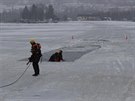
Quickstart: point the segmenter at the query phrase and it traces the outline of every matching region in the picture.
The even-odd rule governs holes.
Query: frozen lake
[[[18,82],[11,86],[3,88],[0,88],[0,101],[134,101],[135,97],[135,22],[116,22],[106,21],[100,22],[96,21],[94,22],[72,22],[36,24],[25,24],[17,23],[19,24],[1,23],[0,26],[0,87],[4,85],[12,82],[18,78],[26,68],[26,61],[18,61],[26,58],[30,56],[30,49],[31,47],[29,43],[30,39],[34,39],[42,45],[42,52],[44,55],[44,61],[40,64],[41,74],[39,77],[32,77],[33,72],[32,65]],[[47,62],[50,55],[55,52],[56,49],[62,49],[64,52],[64,59],[68,61],[57,63],[53,63]]]

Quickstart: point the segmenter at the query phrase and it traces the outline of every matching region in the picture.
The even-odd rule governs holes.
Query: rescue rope
[[[14,84],[22,78],[22,77],[30,66],[31,63],[29,63],[29,64],[22,74],[14,81],[11,83],[1,86],[0,87],[1,88],[7,87],[13,85]]]

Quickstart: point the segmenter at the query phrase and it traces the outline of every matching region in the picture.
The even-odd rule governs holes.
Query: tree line
[[[30,22],[34,21],[32,22],[42,21],[46,20],[46,21],[50,20],[54,21],[58,19],[55,14],[54,11],[54,9],[52,5],[50,5],[47,7],[46,7],[43,5],[42,4],[38,5],[33,4],[32,6],[28,8],[26,5],[25,7],[22,11],[21,16],[22,19],[20,20],[26,22],[24,21],[28,22],[26,21],[32,21]]]
[[[87,9],[83,9],[83,7],[73,8],[75,7],[65,7],[67,8],[63,9],[63,12],[60,12],[55,9],[54,9],[53,5],[50,4],[47,6],[43,4],[34,4],[30,6],[25,6],[24,8],[18,9],[12,9],[8,11],[4,11],[1,13],[0,14],[0,22],[23,22],[27,23],[48,22],[66,21],[71,20],[79,20],[76,18],[81,15],[82,17],[87,16],[92,20],[114,20],[121,21],[119,20],[135,21],[135,8],[130,9],[126,10],[121,10],[118,8],[113,8],[107,11],[103,11],[93,10],[92,8]]]
[[[58,19],[58,18],[55,14],[55,12],[53,6],[51,5],[46,6],[42,4],[34,4],[31,6],[26,6],[22,9],[13,9],[8,11],[4,11],[1,13],[0,14],[0,21],[3,22],[27,22],[25,23],[34,22],[41,22],[46,21],[46,22],[50,20],[53,21],[59,20]]]
[[[112,20],[121,21],[125,21],[123,20],[128,21],[135,21],[135,9],[128,10],[124,11],[122,11],[118,9],[116,9],[108,11],[104,12],[99,11],[101,12],[96,12],[92,14],[95,16],[97,16],[101,18],[101,20],[105,20],[106,18],[110,18]]]

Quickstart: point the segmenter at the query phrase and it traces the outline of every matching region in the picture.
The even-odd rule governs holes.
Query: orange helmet
[[[35,40],[31,39],[33,40],[30,40],[30,43],[35,43]]]

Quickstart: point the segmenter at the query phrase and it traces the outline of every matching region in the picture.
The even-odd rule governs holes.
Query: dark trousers
[[[39,68],[38,62],[34,62],[32,63],[35,74],[38,75],[40,71]]]

